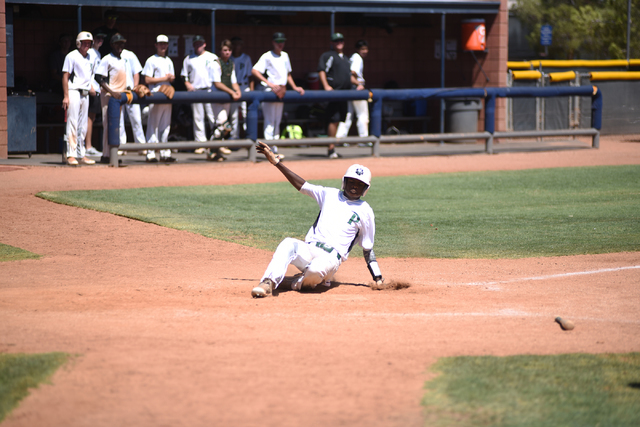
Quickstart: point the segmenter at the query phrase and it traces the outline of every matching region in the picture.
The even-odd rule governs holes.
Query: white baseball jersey
[[[292,72],[292,68],[288,54],[284,51],[278,56],[272,50],[262,55],[258,61],[258,62],[252,67],[264,75],[266,71],[268,81],[277,85],[286,85],[287,83],[288,74]]]
[[[100,64],[101,60],[101,55],[97,49],[91,48],[88,52],[94,62],[94,73],[98,68]],[[93,79],[91,83],[96,93],[100,93],[101,88],[99,84]]]
[[[68,88],[78,90],[89,90],[94,79],[95,65],[94,59],[87,53],[87,57],[83,57],[78,50],[75,50],[66,55],[64,62],[62,71],[70,74]]]
[[[221,65],[219,61],[215,61],[212,65],[211,70],[211,76],[212,82],[222,83],[221,76],[222,78],[222,72]],[[231,75],[231,84],[237,84],[237,80],[235,70],[235,65]],[[212,83],[212,91],[219,91]]]
[[[101,59],[96,74],[104,76],[107,78],[107,84],[112,91],[116,92],[124,92],[127,86],[126,65],[125,59],[116,57],[113,53],[110,53]]]
[[[134,75],[140,73],[143,69],[136,55],[131,51],[124,48],[120,56],[125,60],[125,66],[127,82],[127,87],[132,88],[134,87]]]
[[[218,57],[214,54],[208,51],[204,51],[201,55],[192,54],[184,58],[181,74],[185,79],[193,85],[195,89],[208,89],[212,87],[211,72],[211,68]]]
[[[174,66],[172,60],[168,57],[163,57],[156,54],[148,58],[142,71],[143,75],[156,78],[165,76],[169,74],[175,75]],[[157,92],[161,85],[170,85],[169,81],[152,84],[147,85],[152,92]]]
[[[350,59],[351,67],[351,71],[355,72],[357,80],[360,84],[364,85],[365,81],[363,74],[363,59],[358,53],[354,53]]]
[[[243,53],[238,57],[234,57],[233,54],[230,59],[234,62],[235,66],[235,70],[238,83],[242,91],[249,87],[251,72],[253,65],[250,57],[247,54]]]
[[[320,208],[319,216],[308,232],[305,238],[305,242],[319,242],[325,245],[327,250],[336,249],[345,261],[351,249],[356,243],[366,250],[371,250],[374,244],[375,226],[375,219],[373,211],[367,202],[360,200],[351,201],[345,197],[342,191],[336,188],[325,187],[305,182],[300,191],[316,200]]]

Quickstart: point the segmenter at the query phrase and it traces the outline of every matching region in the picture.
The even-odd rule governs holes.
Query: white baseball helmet
[[[352,178],[360,181],[364,183],[367,187],[363,193],[362,196],[366,195],[367,192],[370,187],[371,183],[371,178],[372,176],[370,170],[366,167],[362,165],[358,164],[352,164],[347,170],[342,180],[342,188],[344,191],[345,185],[345,178]]]
[[[78,34],[76,41],[76,47],[80,49],[81,43],[81,42],[86,40],[94,42],[93,41],[93,37],[91,33],[87,31],[83,31]]]

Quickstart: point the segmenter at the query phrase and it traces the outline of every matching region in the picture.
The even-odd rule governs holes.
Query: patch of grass
[[[640,166],[630,166],[542,169],[519,171],[481,172],[374,178],[371,189],[365,198],[373,208],[376,215],[376,255],[381,256],[437,258],[512,258],[636,251],[640,249]],[[210,237],[271,250],[286,236],[303,238],[317,215],[318,207],[310,198],[301,196],[286,182],[271,184],[193,187],[164,187],[116,190],[59,192],[39,193],[40,197],[60,203],[108,212],[165,226],[190,231]],[[340,179],[314,182],[323,185],[340,187]]]
[[[426,384],[428,391],[423,400],[429,425],[448,426],[567,426],[640,426],[640,353],[624,354],[569,354],[545,356],[473,357],[465,356],[440,359],[432,368],[439,376]]]
[[[44,354],[0,354],[0,422],[17,406],[19,402],[29,394],[28,389],[37,387],[39,384],[49,380],[56,370],[68,360],[69,355],[62,353],[48,353]]]
[[[41,256],[37,254],[18,248],[8,245],[0,243],[0,262],[13,261],[21,260],[26,259],[39,259]]]

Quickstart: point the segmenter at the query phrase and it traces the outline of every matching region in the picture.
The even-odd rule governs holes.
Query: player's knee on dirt
[[[320,272],[311,270],[308,268],[305,272],[302,281],[302,285],[315,287],[319,284],[324,282],[324,275]]]
[[[319,258],[315,258],[306,268],[302,282],[305,285],[315,286],[331,279],[340,264],[333,261],[333,258],[329,257],[321,257]]]

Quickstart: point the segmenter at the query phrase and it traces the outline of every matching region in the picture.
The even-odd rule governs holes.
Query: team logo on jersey
[[[353,214],[347,224],[358,223],[360,222],[360,218],[356,212],[353,212]]]
[[[360,176],[364,174],[364,172],[362,168],[357,168],[355,172],[356,174]]]

